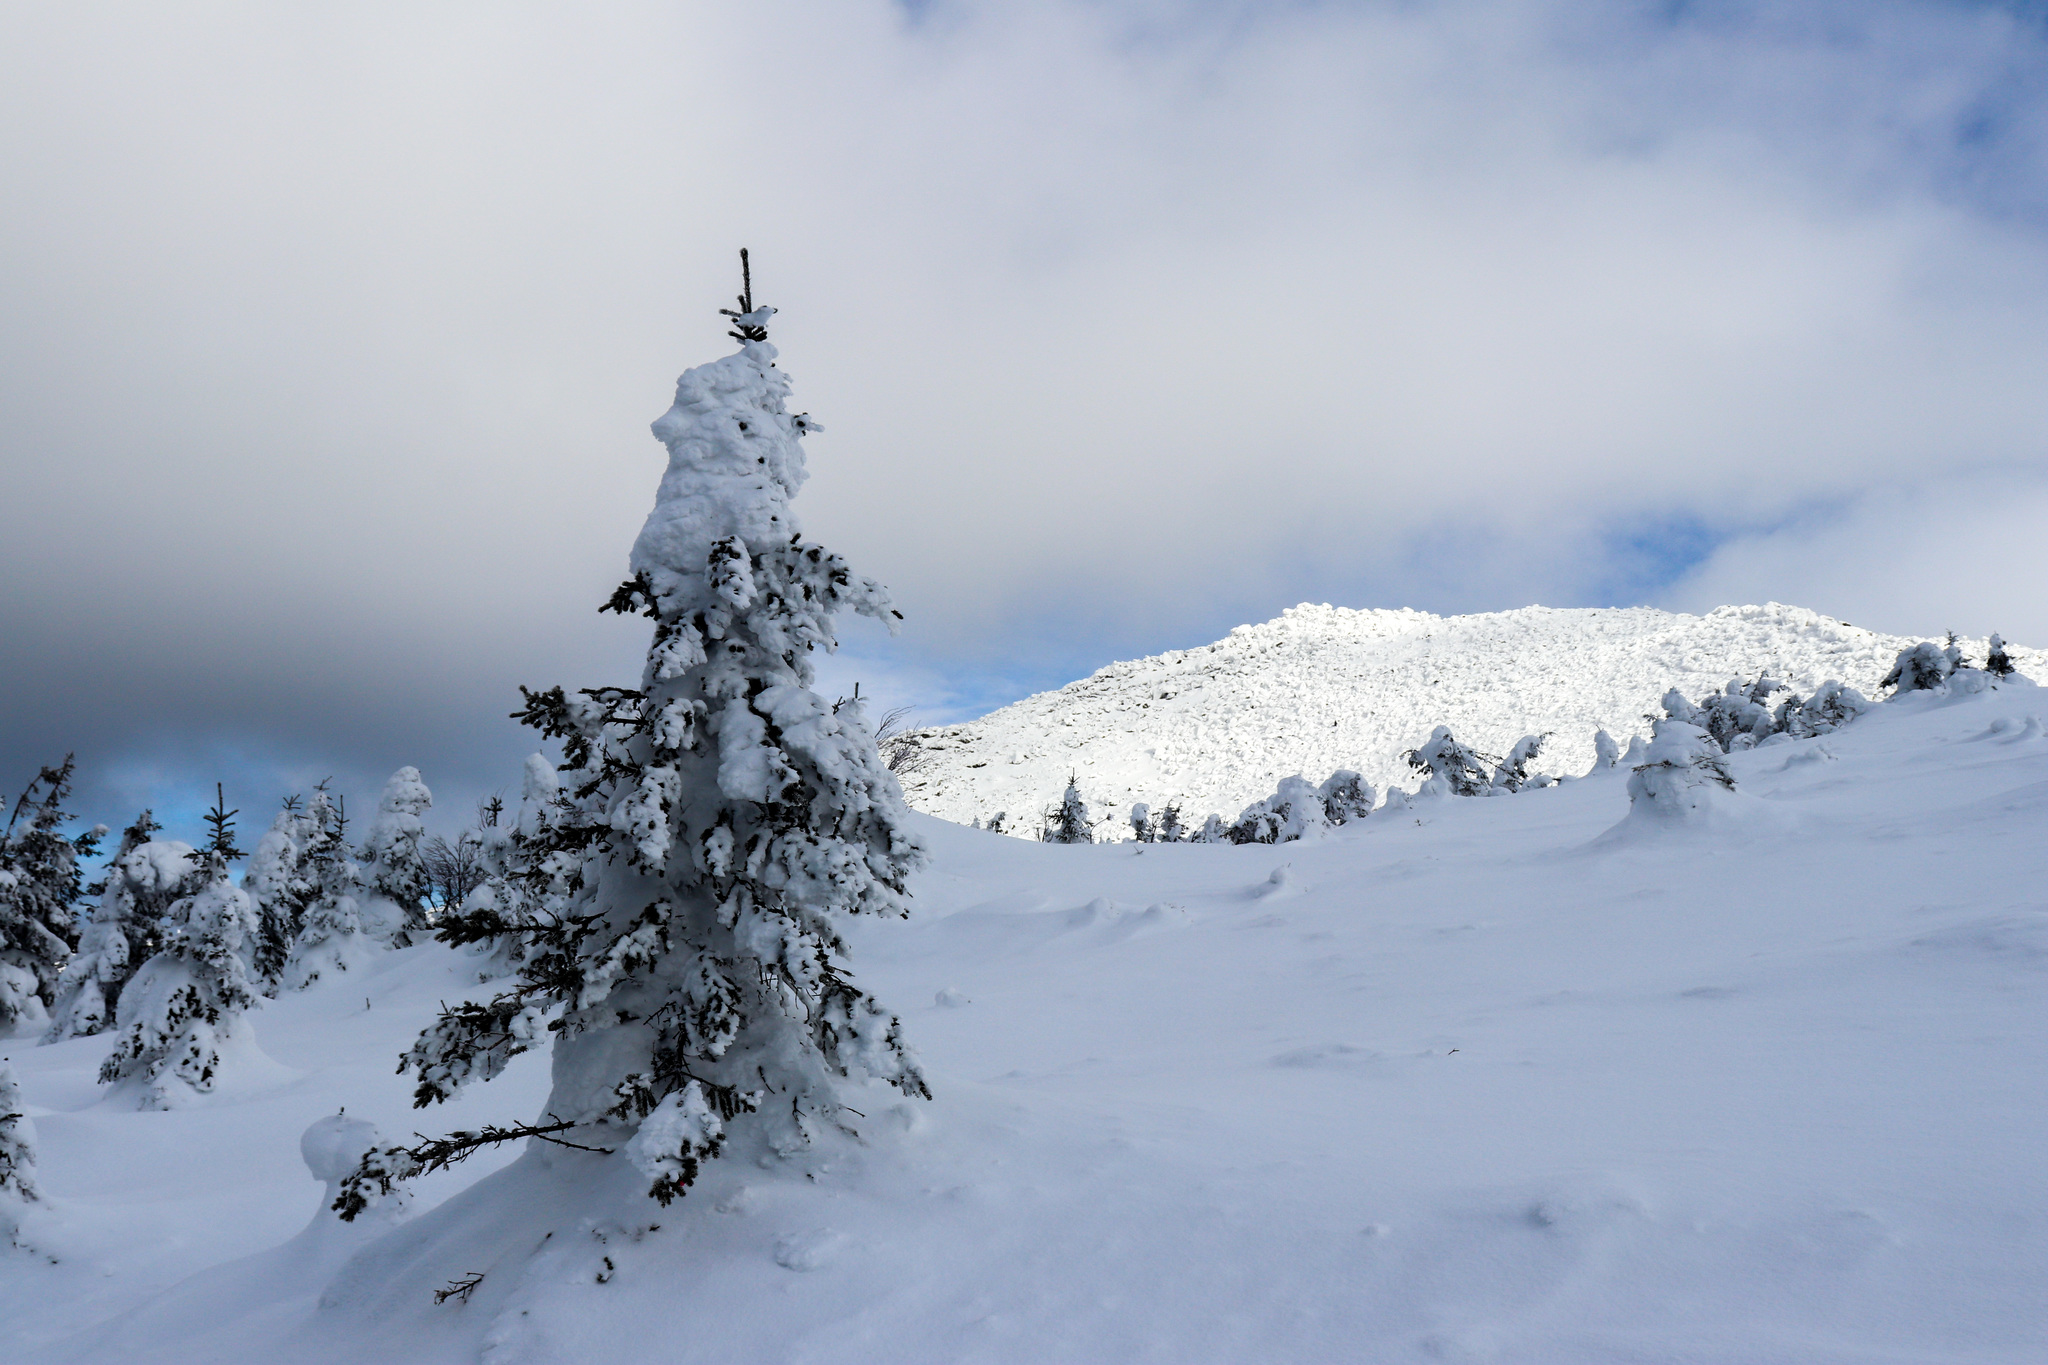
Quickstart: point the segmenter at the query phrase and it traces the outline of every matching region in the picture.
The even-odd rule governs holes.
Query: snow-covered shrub
[[[788,505],[806,476],[799,440],[817,424],[786,409],[789,384],[764,336],[771,310],[746,303],[734,316],[740,351],[680,377],[673,407],[653,425],[670,455],[654,508],[632,550],[633,575],[607,606],[652,617],[653,636],[640,686],[528,692],[522,718],[564,746],[563,799],[528,849],[543,863],[559,854],[572,862],[563,911],[509,931],[523,940],[521,974],[495,999],[448,1008],[401,1060],[418,1078],[416,1103],[430,1104],[497,1073],[511,1057],[552,1039],[554,1085],[543,1122],[373,1151],[343,1184],[338,1211],[351,1218],[371,1195],[488,1142],[572,1132],[580,1144],[624,1152],[664,1203],[685,1192],[743,1114],[769,1153],[796,1153],[824,1126],[850,1128],[858,1119],[840,1099],[841,1080],[882,1082],[915,1097],[929,1092],[894,1017],[849,980],[839,924],[846,914],[906,915],[906,879],[926,857],[857,702],[835,709],[814,691],[813,652],[835,648],[833,616],[848,609],[893,622],[885,590],[799,534]]]
[[[1731,680],[1722,692],[1710,694],[1687,716],[1673,717],[1696,725],[1705,730],[1723,752],[1734,752],[1753,747],[1776,730],[1776,720],[1767,698],[1784,689],[1783,685],[1762,674],[1754,683],[1746,683],[1739,679]]]
[[[1529,772],[1529,765],[1539,755],[1545,740],[1550,736],[1547,732],[1541,735],[1525,735],[1512,746],[1495,770],[1492,785],[1511,794],[1528,787],[1549,785],[1552,780],[1546,775]]]
[[[99,899],[88,913],[78,950],[60,978],[46,1042],[99,1033],[113,1023],[122,991],[138,969],[163,946],[163,917],[177,901],[197,891],[204,882],[204,859],[183,841],[151,839],[160,828],[146,809],[123,833],[120,844],[95,887]]]
[[[1595,761],[1592,773],[1596,774],[1602,771],[1614,768],[1619,761],[1621,752],[1620,747],[1608,732],[1604,728],[1596,730],[1594,739]]]
[[[1702,727],[1681,721],[1666,719],[1655,722],[1645,761],[1633,768],[1628,785],[1632,816],[1676,820],[1690,819],[1705,809],[1716,793],[1731,792],[1736,788],[1722,751]]]
[[[1997,679],[2003,679],[2012,675],[2016,669],[2005,647],[2005,643],[1999,635],[1994,633],[1989,638],[1986,658],[1983,667],[1984,671]]]
[[[1834,730],[1870,710],[1871,704],[1861,691],[1830,678],[1810,697],[1802,699],[1795,695],[1779,706],[1776,713],[1776,731],[1795,739],[1808,738]]]
[[[1180,803],[1175,801],[1170,803],[1153,817],[1154,841],[1161,843],[1180,843],[1189,840],[1190,832],[1183,823]]]
[[[1213,813],[1206,817],[1205,821],[1188,842],[1203,844],[1220,844],[1229,842],[1229,827],[1219,814]]]
[[[320,833],[309,838],[305,875],[311,886],[311,899],[306,902],[300,928],[278,979],[282,989],[299,990],[366,961],[379,945],[364,931],[361,912],[362,871],[349,852],[345,803],[322,788],[316,788],[305,804],[308,827]]]
[[[1089,844],[1094,842],[1092,814],[1079,792],[1075,779],[1071,776],[1060,803],[1046,811],[1041,824],[1040,838],[1042,842],[1064,844]]]
[[[422,814],[431,807],[432,798],[416,767],[404,766],[388,778],[360,854],[365,894],[359,903],[363,933],[403,948],[428,929],[427,903],[432,881],[420,852],[425,833]]]
[[[15,1221],[24,1206],[40,1199],[34,1174],[36,1162],[34,1128],[26,1113],[21,1091],[12,1066],[0,1059],[0,1234],[11,1238],[19,1227]]]
[[[1960,648],[1953,644],[1945,645],[1924,641],[1900,652],[1893,667],[1880,682],[1880,687],[1896,689],[1895,696],[1918,691],[1945,693],[1948,689],[1948,679],[1963,662]]]
[[[1156,841],[1156,829],[1149,804],[1137,801],[1131,808],[1128,818],[1134,842],[1149,843]]]
[[[1423,790],[1462,796],[1488,795],[1493,791],[1488,757],[1457,741],[1447,726],[1438,725],[1424,743],[1405,755],[1408,765],[1426,779]]]
[[[248,1031],[241,1014],[260,1000],[245,966],[244,945],[259,926],[249,895],[232,884],[226,868],[216,855],[203,854],[203,886],[174,904],[163,919],[163,945],[134,975],[120,995],[117,1017],[120,1032],[99,1076],[104,1085],[133,1079],[141,1084],[140,1104],[145,1108],[170,1108],[215,1088],[225,1048]]]
[[[1330,826],[1338,826],[1365,818],[1373,811],[1376,801],[1376,791],[1356,770],[1338,769],[1319,788],[1325,819]]]
[[[522,797],[515,821],[509,825],[487,825],[474,832],[481,866],[478,880],[461,901],[443,912],[436,924],[436,937],[445,942],[476,945],[481,951],[480,979],[489,980],[511,975],[523,964],[528,930],[568,912],[578,864],[551,834],[554,813],[562,799],[556,771],[541,754],[528,756],[522,776]]]
[[[1275,844],[1316,837],[1329,828],[1322,793],[1317,787],[1298,775],[1282,779],[1274,795],[1251,804],[1227,830],[1226,837],[1232,844]]]
[[[16,803],[6,829],[0,833],[0,1031],[24,1022],[41,1023],[54,997],[62,973],[78,943],[77,908],[85,890],[80,860],[92,856],[105,832],[103,825],[73,838],[59,829],[70,817],[61,807],[70,792],[74,763],[68,755],[60,766],[42,768]]]

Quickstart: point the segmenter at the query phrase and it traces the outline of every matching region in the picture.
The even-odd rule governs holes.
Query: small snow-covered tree
[[[1759,741],[1774,732],[1775,720],[1767,698],[1784,689],[1783,685],[1761,674],[1754,684],[1732,679],[1722,691],[1703,698],[1692,717],[1679,717],[1704,729],[1724,752],[1734,752],[1753,747]]]
[[[396,947],[405,947],[430,928],[426,904],[433,882],[420,854],[425,832],[422,814],[431,807],[432,798],[417,769],[408,765],[397,770],[386,783],[359,857],[363,865],[364,893],[360,909],[363,931]]]
[[[1837,729],[1871,709],[1871,704],[1861,691],[1830,678],[1810,697],[1802,699],[1794,695],[1777,709],[1776,730],[1794,739],[1808,738]]]
[[[789,386],[748,290],[733,317],[739,352],[681,376],[674,405],[653,427],[670,454],[655,506],[632,551],[632,576],[607,605],[653,618],[653,639],[639,687],[529,692],[520,717],[563,745],[563,799],[532,852],[572,860],[563,910],[510,930],[525,941],[519,977],[494,1000],[449,1008],[402,1059],[418,1077],[416,1103],[431,1104],[499,1071],[511,1057],[552,1038],[554,1087],[543,1122],[371,1152],[336,1201],[346,1218],[370,1196],[491,1141],[528,1136],[623,1151],[663,1203],[685,1192],[743,1114],[767,1153],[795,1154],[824,1127],[850,1128],[857,1118],[840,1097],[841,1081],[878,1081],[915,1097],[929,1092],[893,1016],[853,983],[844,964],[843,916],[907,914],[907,877],[924,862],[899,791],[855,702],[836,710],[814,691],[813,654],[835,648],[833,616],[847,609],[894,622],[884,590],[799,533],[788,505],[806,476],[799,440],[818,426],[786,408]]]
[[[1376,806],[1376,793],[1372,785],[1364,781],[1362,775],[1354,770],[1338,769],[1320,786],[1319,793],[1327,823],[1334,827],[1366,818]]]
[[[982,827],[986,832],[1001,834],[1007,832],[1005,827],[1008,813],[1004,811],[991,816]]]
[[[1153,822],[1151,809],[1148,803],[1138,802],[1132,805],[1128,818],[1134,841],[1142,843],[1156,842],[1157,832]]]
[[[1529,764],[1539,756],[1544,743],[1549,737],[1549,732],[1539,735],[1525,735],[1513,745],[1497,767],[1493,779],[1493,786],[1510,793],[1518,792],[1531,785],[1542,785],[1550,779],[1529,771]]]
[[[133,975],[162,945],[162,917],[176,901],[198,888],[202,865],[196,851],[181,841],[151,839],[161,828],[147,809],[123,833],[117,850],[90,891],[98,897],[81,932],[79,948],[59,978],[46,1043],[99,1033],[113,1023],[121,992]]]
[[[1229,835],[1230,827],[1219,814],[1213,813],[1206,817],[1201,826],[1188,842],[1203,844],[1221,844],[1230,842]]]
[[[1644,814],[1676,819],[1687,818],[1703,808],[1714,791],[1734,791],[1735,785],[1721,749],[1700,726],[1668,719],[1656,721],[1645,761],[1633,769],[1628,785],[1633,814],[1639,807]]]
[[[1410,767],[1426,779],[1425,790],[1435,789],[1457,796],[1489,795],[1492,790],[1489,758],[1456,740],[1447,726],[1438,725],[1425,742],[1405,755]]]
[[[1880,682],[1881,687],[1896,689],[1895,695],[1900,696],[1917,691],[1944,692],[1948,691],[1948,679],[1962,662],[1961,649],[1954,645],[1941,645],[1930,641],[1919,643],[1900,652],[1893,667]]]
[[[1597,773],[1614,767],[1619,761],[1621,750],[1618,744],[1603,727],[1597,730],[1594,738],[1595,762],[1593,772]]]
[[[133,1079],[140,1084],[143,1108],[173,1108],[215,1087],[226,1049],[249,1029],[241,1015],[260,1000],[245,965],[244,946],[259,924],[248,894],[233,885],[224,862],[212,851],[201,853],[203,885],[174,904],[164,917],[164,943],[125,986],[118,1005],[116,1042],[99,1075],[104,1085]]]
[[[1189,832],[1183,823],[1180,802],[1174,801],[1167,805],[1153,817],[1154,841],[1162,843],[1178,843],[1188,841]]]
[[[0,1235],[11,1245],[19,1245],[21,1219],[29,1206],[39,1202],[40,1195],[35,1178],[36,1157],[34,1128],[26,1113],[21,1090],[11,1065],[0,1058]]]
[[[361,870],[349,853],[345,800],[326,791],[324,783],[309,796],[306,808],[307,825],[319,833],[310,836],[306,872],[314,893],[306,905],[302,925],[280,973],[280,986],[288,990],[303,990],[322,979],[362,964],[378,946],[364,931],[360,906],[363,894]]]
[[[1253,803],[1243,811],[1227,832],[1228,841],[1235,844],[1275,844],[1316,837],[1326,831],[1329,824],[1321,791],[1302,777],[1297,775],[1282,779],[1274,795]]]
[[[1094,842],[1092,813],[1079,793],[1075,777],[1071,776],[1059,805],[1048,808],[1042,821],[1040,836],[1042,842],[1065,844],[1089,844]]]
[[[0,1031],[26,1021],[40,1024],[53,1000],[62,973],[78,943],[77,908],[85,890],[81,860],[92,856],[105,832],[103,825],[76,836],[65,836],[60,827],[72,818],[61,807],[70,792],[75,764],[69,754],[59,766],[42,768],[17,801],[5,830],[0,832]]]
[[[2016,670],[2003,640],[1998,634],[1994,633],[1989,638],[1986,658],[1982,669],[1995,678],[2003,679],[2012,675]]]
[[[541,754],[529,755],[523,772],[521,805],[511,825],[489,824],[477,830],[480,871],[476,885],[437,921],[436,937],[447,943],[475,945],[483,955],[478,974],[484,981],[511,975],[520,968],[531,929],[568,913],[580,864],[550,835],[554,812],[562,803],[562,794],[555,770]]]
[[[324,799],[315,807],[296,795],[288,798],[250,856],[244,872],[243,889],[249,895],[257,917],[257,929],[246,946],[253,979],[265,995],[276,995],[292,950],[305,929],[310,909],[321,893],[321,866],[333,853],[333,823]]]

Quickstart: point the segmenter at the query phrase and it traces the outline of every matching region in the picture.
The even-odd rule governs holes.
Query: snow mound
[[[1292,775],[1319,781],[1338,768],[1355,769],[1377,787],[1414,783],[1403,755],[1441,724],[1484,753],[1505,754],[1521,736],[1551,732],[1541,763],[1550,772],[1582,774],[1595,763],[1595,732],[1646,737],[1667,688],[1695,697],[1763,671],[1804,694],[1833,678],[1873,695],[1911,639],[1862,629],[1806,609],[1772,603],[1722,607],[1699,617],[1647,608],[1557,609],[1535,606],[1503,612],[1444,617],[1413,610],[1357,610],[1304,603],[1263,624],[1240,626],[1214,644],[1111,665],[1078,682],[1016,702],[975,721],[914,732],[929,761],[902,781],[914,808],[962,824],[1007,811],[1011,830],[1028,835],[1073,774],[1096,819],[1097,839],[1125,838],[1130,804],[1179,802],[1189,824],[1214,811],[1230,818]],[[2048,655],[2008,646],[2021,673],[2048,681]],[[1965,654],[1982,659],[1988,641],[1962,640]]]

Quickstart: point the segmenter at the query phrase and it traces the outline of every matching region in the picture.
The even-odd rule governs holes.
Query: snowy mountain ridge
[[[1378,788],[1414,782],[1403,756],[1440,723],[1483,752],[1503,753],[1523,734],[1552,734],[1535,769],[1580,774],[1592,765],[1594,731],[1604,728],[1625,746],[1673,686],[1694,700],[1738,677],[1766,673],[1803,694],[1834,678],[1872,695],[1910,638],[1866,630],[1801,607],[1725,605],[1699,617],[1650,608],[1522,609],[1446,617],[1420,611],[1299,605],[1264,623],[1240,626],[1213,644],[1110,665],[1062,688],[1028,697],[974,721],[912,732],[926,760],[902,779],[906,797],[915,808],[961,824],[1005,814],[1009,832],[1029,834],[1073,775],[1097,820],[1097,838],[1124,838],[1130,804],[1179,802],[1193,823],[1212,811],[1231,817],[1296,773],[1318,782],[1339,767],[1356,769]],[[2008,646],[2021,672],[2048,681],[2048,655]],[[1987,641],[1962,640],[1967,655],[1982,660]]]

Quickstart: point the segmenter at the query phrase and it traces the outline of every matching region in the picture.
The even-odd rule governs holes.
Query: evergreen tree
[[[833,617],[844,609],[895,621],[884,590],[799,534],[788,505],[806,476],[799,439],[818,426],[785,406],[790,385],[764,335],[772,309],[753,307],[749,287],[733,317],[739,352],[681,376],[674,405],[653,427],[671,457],[655,505],[631,555],[634,574],[607,606],[652,617],[653,639],[640,686],[528,692],[521,718],[564,746],[564,798],[528,849],[544,868],[558,855],[570,861],[561,910],[511,931],[524,941],[520,976],[496,999],[449,1008],[402,1059],[418,1076],[416,1103],[438,1102],[552,1036],[555,1085],[543,1122],[372,1152],[337,1201],[345,1218],[391,1184],[494,1141],[530,1136],[625,1152],[663,1203],[685,1192],[740,1118],[770,1153],[795,1154],[823,1127],[851,1128],[857,1117],[840,1098],[840,1081],[880,1081],[916,1097],[929,1094],[895,1018],[851,982],[843,961],[842,916],[907,914],[906,879],[925,859],[857,702],[836,711],[813,690],[813,653],[835,648]]]
[[[1703,811],[1716,791],[1734,791],[1735,784],[1720,748],[1702,728],[1686,722],[1667,719],[1656,721],[1645,762],[1632,770],[1628,784],[1632,815],[1689,821]]]
[[[1162,843],[1177,843],[1186,841],[1189,833],[1182,822],[1180,802],[1176,801],[1168,804],[1155,818],[1155,841]]]
[[[1223,820],[1220,814],[1211,813],[1189,842],[1204,844],[1220,844],[1230,842],[1229,833],[1230,828]]]
[[[1372,786],[1364,781],[1361,774],[1353,770],[1337,769],[1318,791],[1328,825],[1337,826],[1366,818],[1376,806],[1376,792]]]
[[[417,769],[409,766],[398,769],[387,782],[360,855],[364,867],[365,897],[362,904],[363,930],[398,947],[410,946],[416,936],[430,929],[426,903],[433,883],[420,852],[424,834],[423,813],[431,807],[432,798]]]
[[[1881,681],[1879,686],[1896,689],[1895,696],[1917,691],[1947,692],[1949,678],[1961,662],[1961,650],[1953,645],[1944,646],[1929,642],[1922,642],[1900,652],[1893,667]]]
[[[181,841],[151,839],[161,828],[146,808],[126,830],[99,881],[87,890],[99,898],[88,914],[78,949],[58,981],[46,1043],[99,1033],[114,1022],[120,993],[134,974],[163,945],[162,917],[177,900],[197,889],[202,864],[196,851]]]
[[[1604,728],[1596,730],[1594,745],[1596,753],[1594,769],[1595,773],[1612,768],[1619,762],[1621,752],[1620,747],[1608,732]]]
[[[99,1076],[104,1085],[132,1079],[141,1084],[140,1103],[143,1108],[172,1108],[215,1087],[226,1047],[247,1033],[243,1012],[260,1001],[245,964],[245,943],[258,928],[257,914],[247,894],[233,885],[226,864],[215,851],[201,852],[201,888],[177,901],[165,916],[163,946],[135,974],[120,995],[117,1017],[120,1032]]]
[[[304,990],[319,980],[347,970],[365,961],[377,946],[364,931],[360,905],[363,894],[361,870],[349,853],[345,799],[328,792],[323,782],[308,799],[306,811],[307,825],[318,833],[310,837],[306,872],[314,892],[304,911],[303,922],[279,976],[281,989]]]
[[[550,835],[553,813],[562,801],[555,769],[538,753],[526,760],[521,803],[513,825],[486,824],[479,831],[480,878],[475,886],[437,921],[437,937],[447,943],[476,945],[484,959],[478,970],[482,981],[511,975],[521,967],[530,929],[569,913],[578,865]]]
[[[17,801],[5,831],[0,833],[0,1031],[25,1021],[40,1022],[53,999],[62,973],[79,941],[76,911],[85,889],[80,861],[93,855],[106,831],[103,825],[73,838],[63,834],[60,827],[72,818],[61,807],[71,790],[74,761],[68,754],[60,766],[43,768]]]
[[[1801,699],[1795,694],[1779,706],[1776,715],[1776,730],[1794,739],[1808,738],[1837,729],[1870,709],[1871,703],[1856,689],[1830,678],[1810,698]]]
[[[2016,669],[2006,649],[2005,643],[1999,635],[1994,633],[1989,637],[1986,660],[1983,666],[1984,671],[1999,679],[2003,679],[2012,675]]]
[[[1424,790],[1435,790],[1457,796],[1489,795],[1492,791],[1490,758],[1456,741],[1448,727],[1439,724],[1425,742],[1405,755],[1411,768],[1426,778]]]
[[[28,1206],[39,1202],[40,1196],[35,1179],[36,1158],[34,1128],[27,1116],[20,1088],[12,1068],[4,1059],[0,1059],[0,1235],[11,1245],[20,1245],[21,1218]]]
[[[1157,842],[1157,833],[1149,804],[1143,802],[1133,803],[1128,817],[1134,841],[1142,843]]]
[[[277,994],[292,948],[304,930],[311,907],[320,894],[319,867],[331,851],[331,821],[326,818],[324,805],[318,814],[299,795],[289,797],[249,858],[243,880],[243,890],[250,896],[257,918],[257,929],[246,946],[252,978],[266,996]]]
[[[1303,777],[1298,775],[1282,779],[1274,795],[1249,805],[1227,832],[1228,841],[1235,844],[1274,844],[1316,837],[1325,831],[1329,824],[1322,792]]]
[[[1092,813],[1078,791],[1076,778],[1072,774],[1060,802],[1046,811],[1041,824],[1040,838],[1042,842],[1064,844],[1090,844],[1094,842]]]
[[[1497,767],[1493,779],[1493,785],[1510,793],[1518,792],[1531,785],[1545,785],[1550,779],[1529,772],[1528,766],[1539,755],[1544,743],[1551,736],[1547,732],[1540,735],[1526,735],[1515,743]]]

